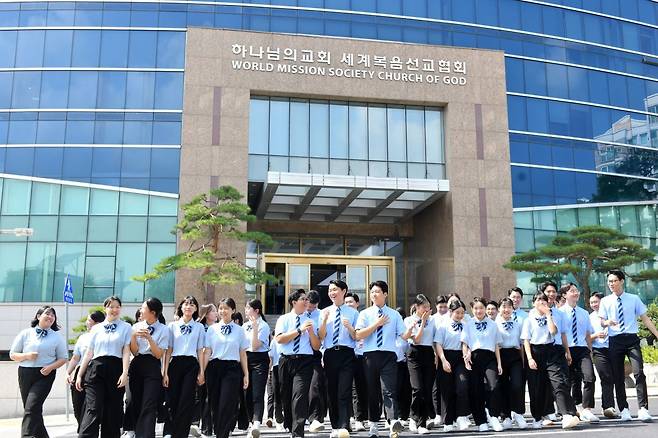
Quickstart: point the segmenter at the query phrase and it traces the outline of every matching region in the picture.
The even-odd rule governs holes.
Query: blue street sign
[[[74,298],[73,291],[70,279],[68,273],[67,276],[65,280],[65,283],[63,293],[64,302],[68,303],[69,304],[74,304]]]

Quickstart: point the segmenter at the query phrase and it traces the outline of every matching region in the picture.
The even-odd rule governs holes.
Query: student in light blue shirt
[[[440,361],[439,374],[441,401],[441,415],[444,421],[443,431],[447,433],[458,429],[463,431],[470,427],[470,421],[468,417],[470,410],[468,393],[469,371],[466,367],[463,359],[461,337],[464,325],[465,305],[460,299],[450,301],[449,308],[449,318],[445,320],[441,318],[435,320],[436,329],[434,343],[437,356]]]
[[[309,404],[308,421],[310,422],[308,430],[312,433],[318,433],[324,429],[324,422],[327,412],[327,400],[326,375],[323,366],[322,357],[324,350],[322,342],[320,348],[314,352],[313,373],[309,395]],[[315,290],[311,290],[307,293],[306,310],[307,316],[312,320],[317,332],[319,329],[321,311],[320,313],[319,306],[321,299],[319,292]]]
[[[363,340],[355,341],[355,355],[353,369],[353,415],[355,420],[353,430],[355,432],[365,431],[365,427],[364,423],[368,418],[368,394],[367,383],[364,369],[363,352]],[[360,299],[358,293],[347,292],[345,295],[345,304],[351,307],[358,313]]]
[[[546,391],[551,387],[559,409],[563,416],[562,428],[566,429],[575,427],[579,422],[570,392],[568,373],[562,351],[555,348],[554,339],[559,332],[553,317],[558,311],[551,312],[546,294],[538,291],[533,298],[533,308],[524,322],[520,337],[524,342],[524,349],[528,362],[528,385],[531,413],[534,419],[533,425],[534,429],[542,428],[542,418],[546,412],[547,400]],[[552,283],[543,283],[539,290],[550,288],[556,289],[556,285]]]
[[[510,428],[515,422],[520,429],[525,429],[527,424],[523,416],[525,412],[525,389],[523,357],[520,338],[522,322],[513,318],[514,306],[512,299],[507,297],[502,299],[499,305],[499,313],[496,320],[497,327],[501,338],[500,349],[501,364],[503,373],[499,376],[497,392],[501,398],[501,409],[500,416],[503,420],[503,428]]]
[[[131,351],[134,356],[129,368],[129,389],[126,399],[126,414],[124,418],[124,430],[131,430],[134,424],[135,435],[139,437],[155,438],[155,425],[162,389],[161,359],[169,345],[169,328],[158,320],[162,314],[162,304],[158,298],[151,297],[143,302],[140,310],[141,320],[132,327],[130,346]]]
[[[521,307],[523,303],[523,290],[518,287],[514,287],[508,290],[508,297],[512,300],[514,308],[512,315],[512,319],[521,326],[522,326],[524,319],[528,317],[528,313],[524,311]]]
[[[390,435],[396,438],[402,429],[402,424],[399,419],[399,409],[397,395],[397,370],[396,341],[400,336],[406,341],[404,323],[399,313],[386,305],[388,294],[388,284],[383,281],[374,281],[369,286],[372,305],[360,313],[356,326],[357,334],[357,340],[364,340],[364,368],[368,384],[369,402],[370,437],[378,436],[377,424],[381,410],[380,397],[383,397],[386,414],[390,422]]]
[[[281,403],[281,386],[279,380],[279,359],[278,346],[273,337],[275,332],[271,332],[272,338],[270,344],[270,349],[268,353],[270,360],[271,367],[267,387],[267,410],[268,416],[266,421],[267,427],[272,427],[276,424],[277,430],[283,431],[283,411]]]
[[[411,403],[410,407],[411,419],[409,428],[412,432],[416,431],[420,434],[428,433],[427,421],[433,419],[435,414],[434,410],[432,390],[436,379],[436,358],[433,344],[435,335],[435,325],[431,319],[431,304],[425,295],[419,293],[414,300],[415,308],[415,313],[404,320],[409,335],[410,345],[407,355],[407,363],[411,387]]]
[[[205,381],[205,371],[203,367],[203,355],[206,331],[203,325],[197,321],[199,314],[199,304],[194,296],[186,296],[181,300],[176,309],[177,320],[169,323],[169,345],[165,355],[163,371],[163,385],[167,390],[168,398],[169,420],[165,422],[165,429],[162,436],[170,435],[174,438],[187,437],[190,431],[195,407],[195,390],[197,385],[203,385]]]
[[[78,426],[81,422],[83,413],[84,401],[85,396],[84,391],[78,391],[75,387],[75,382],[79,369],[79,365],[82,359],[85,355],[91,339],[91,328],[105,319],[105,314],[101,311],[97,310],[89,314],[85,322],[87,332],[83,333],[78,339],[75,345],[72,356],[67,367],[67,380],[71,387],[71,398],[75,416]]]
[[[583,404],[580,413],[580,418],[585,421],[598,422],[599,418],[592,412],[594,405],[594,388],[595,380],[594,369],[591,357],[591,335],[594,331],[587,311],[578,306],[580,292],[574,284],[570,283],[559,288],[567,302],[560,308],[568,327],[566,331],[568,346],[572,360],[569,368],[571,384],[571,393],[576,405]]]
[[[21,429],[21,437],[48,437],[48,433],[44,424],[42,412],[43,404],[51,390],[56,374],[56,369],[64,365],[68,357],[68,353],[65,340],[58,332],[59,328],[55,308],[48,306],[44,306],[38,309],[30,327],[21,331],[13,341],[10,351],[10,358],[19,363],[18,370],[18,381],[24,408],[24,414]]]
[[[600,303],[604,296],[601,292],[594,292],[590,298],[589,303],[592,310],[590,314],[590,320],[593,330],[591,337],[592,343],[592,357],[600,380],[601,388],[601,404],[603,415],[607,418],[617,418],[617,413],[614,407],[614,383],[609,353],[608,329],[601,325],[601,318],[598,312],[600,307]]]
[[[260,300],[254,299],[247,302],[245,306],[245,317],[247,321],[243,326],[249,345],[247,349],[247,358],[249,373],[249,386],[246,391],[245,402],[248,418],[253,422],[249,431],[251,438],[258,438],[264,410],[264,396],[267,383],[269,368],[270,329],[263,313],[263,306]]]
[[[106,297],[103,305],[106,317],[103,322],[94,326],[91,331],[91,339],[76,379],[76,388],[81,392],[84,381],[85,397],[85,409],[79,429],[79,438],[98,438],[99,428],[103,427],[103,436],[119,436],[121,424],[118,420],[123,414],[123,403],[124,389],[127,384],[130,354],[131,325],[120,319],[121,309],[121,300],[115,296]]]
[[[217,304],[220,320],[207,329],[204,357],[206,365],[206,378],[215,436],[219,438],[228,438],[231,432],[234,419],[237,415],[241,392],[249,386],[249,376],[246,353],[249,343],[244,333],[243,328],[231,319],[236,309],[235,301],[231,298],[224,298]]]
[[[637,295],[630,294],[625,291],[625,274],[619,270],[608,271],[607,279],[608,287],[612,293],[601,300],[599,311],[599,315],[602,319],[602,326],[608,328],[609,344],[609,352],[611,360],[618,407],[621,411],[621,421],[629,421],[631,418],[626,397],[624,381],[624,359],[628,356],[634,375],[636,384],[638,405],[638,419],[647,422],[653,420],[648,410],[648,401],[646,379],[643,369],[643,363],[638,334],[638,319],[641,319],[644,324],[654,336],[658,337],[658,331],[652,321],[647,315],[647,308]]]
[[[275,337],[280,354],[279,363],[279,370],[284,418],[284,427],[291,431],[292,437],[304,437],[304,425],[308,416],[309,400],[309,391],[313,374],[313,352],[320,349],[320,340],[317,334],[317,328],[314,324],[312,319],[307,316],[306,311],[307,297],[303,290],[297,290],[289,295],[288,301],[292,310],[278,319],[275,330]]]

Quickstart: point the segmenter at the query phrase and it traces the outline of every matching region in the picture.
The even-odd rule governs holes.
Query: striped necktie
[[[341,309],[338,305],[336,309],[336,314],[333,327],[333,344],[332,344],[334,347],[338,345],[339,335],[340,331],[341,317]]]
[[[299,352],[301,335],[299,335],[294,339],[293,344],[293,352],[294,354],[298,354]],[[299,330],[301,326],[300,319],[300,315],[297,315],[296,317],[295,330]]]
[[[617,307],[618,321],[619,327],[618,331],[622,333],[625,329],[624,314],[623,309],[623,305],[622,301],[621,296],[617,296]]]
[[[377,347],[381,348],[383,345],[383,326],[378,326],[377,329],[376,333]],[[383,314],[383,310],[381,307],[378,312],[378,317],[382,318]]]
[[[578,338],[577,321],[576,308],[574,307],[572,311],[572,328],[571,326],[572,332],[572,341],[574,345],[575,346],[576,346],[578,342]]]
[[[513,318],[514,322],[518,322],[518,319],[517,312],[515,309],[513,312]]]

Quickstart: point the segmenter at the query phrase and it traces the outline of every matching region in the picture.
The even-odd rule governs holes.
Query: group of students
[[[158,412],[165,404],[164,435],[174,438],[188,437],[193,423],[199,420],[202,435],[227,438],[235,427],[248,430],[249,438],[259,438],[268,390],[267,424],[273,419],[294,438],[304,436],[306,421],[310,422],[309,432],[320,432],[328,409],[332,438],[348,438],[350,433],[366,430],[364,423],[369,421],[368,437],[377,437],[382,410],[392,437],[397,437],[407,424],[410,431],[424,434],[442,422],[444,432],[468,429],[472,419],[479,431],[525,428],[525,384],[527,380],[533,429],[562,417],[562,428],[574,428],[580,421],[593,422],[600,420],[594,413],[594,364],[601,379],[603,416],[616,418],[615,395],[622,420],[631,420],[624,385],[624,358],[629,357],[636,383],[640,420],[651,422],[638,333],[638,318],[658,338],[658,331],[646,314],[646,307],[638,297],[624,291],[625,273],[613,270],[606,276],[611,295],[596,294],[590,299],[591,314],[577,305],[580,293],[574,284],[543,283],[533,298],[533,308],[527,313],[520,308],[523,292],[515,287],[499,303],[476,297],[470,304],[470,315],[457,294],[437,297],[435,314],[427,297],[417,294],[408,318],[403,310],[387,307],[388,285],[381,280],[369,284],[370,306],[359,312],[359,299],[342,280],[331,280],[327,293],[333,305],[318,310],[319,293],[300,290],[289,293],[290,312],[279,317],[272,333],[259,300],[250,300],[245,307],[245,324],[235,322],[236,304],[230,297],[202,307],[192,295],[184,298],[177,307],[173,323],[165,324],[160,300],[151,297],[143,303],[134,326],[120,319],[121,300],[115,296],[105,299],[104,312],[93,312],[87,319],[88,332],[79,338],[66,372],[73,389],[74,412],[79,422],[78,437],[120,437],[122,427],[125,437],[154,438]],[[11,347],[10,357],[19,363],[19,384],[24,406],[22,437],[48,437],[41,410],[54,381],[55,369],[67,363],[68,356],[64,338],[59,335],[55,309],[46,305],[38,310],[31,327],[20,332]]]

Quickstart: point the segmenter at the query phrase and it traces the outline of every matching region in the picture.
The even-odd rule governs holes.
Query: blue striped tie
[[[623,305],[620,295],[617,299],[618,316],[619,332],[623,332],[625,329]]]
[[[294,339],[293,346],[293,352],[294,354],[298,354],[299,352],[301,335],[296,335],[298,336]],[[301,326],[300,319],[300,315],[296,315],[296,322],[295,326],[296,330],[299,330]]]
[[[576,346],[578,341],[577,319],[576,312],[576,308],[573,309],[572,318],[572,337],[574,346]]]
[[[383,345],[383,326],[378,326],[377,329],[376,333],[377,339],[377,347],[381,348]],[[382,318],[383,314],[383,310],[384,309],[380,308],[378,313],[378,317]]]
[[[341,311],[340,307],[337,307],[335,321],[334,320],[333,331],[333,344],[332,344],[334,347],[338,345],[339,336],[341,320]]]
[[[513,318],[514,322],[518,322],[518,319],[517,312],[515,309],[513,312]]]

